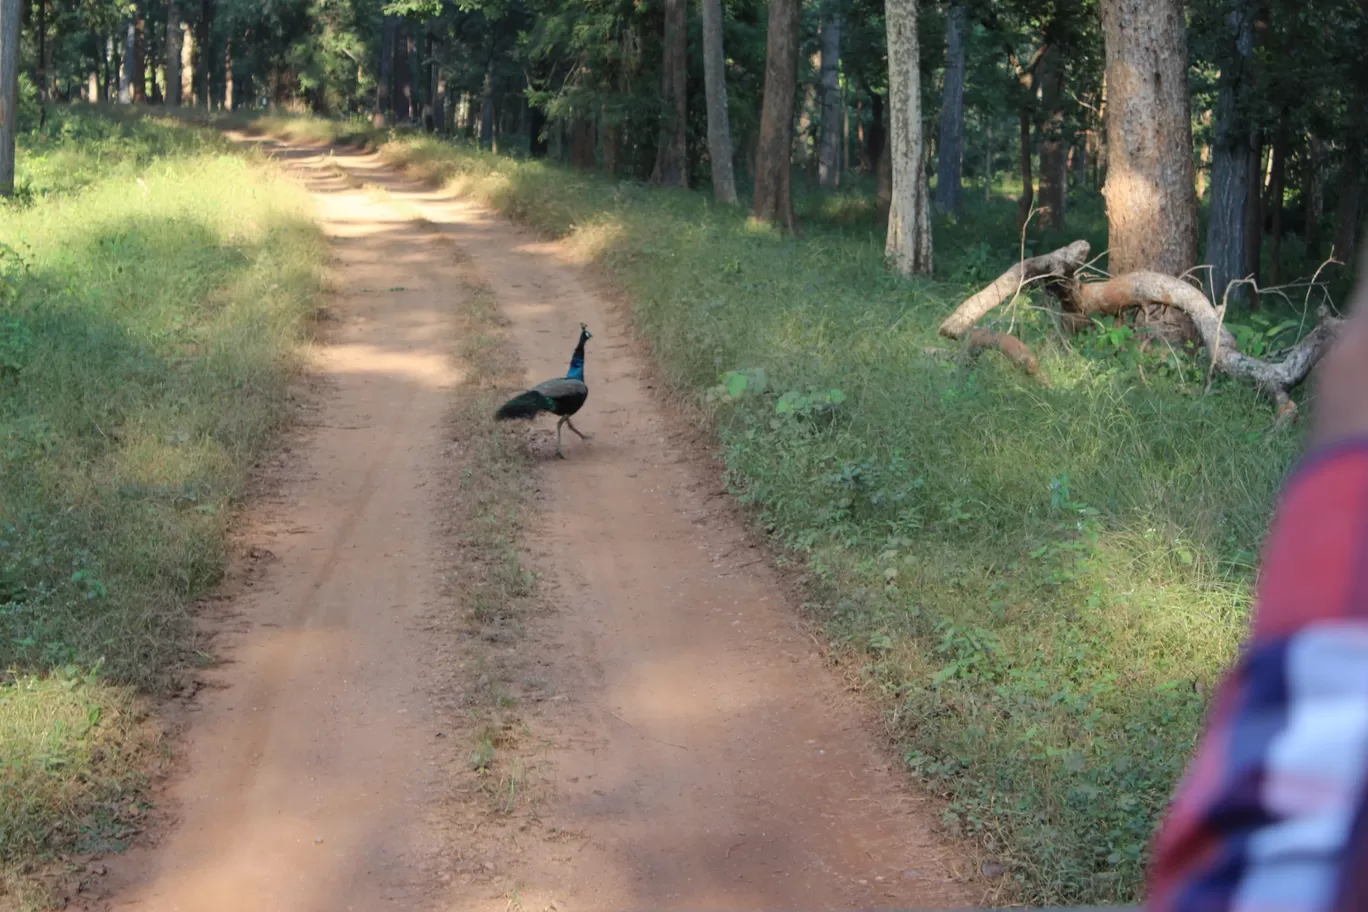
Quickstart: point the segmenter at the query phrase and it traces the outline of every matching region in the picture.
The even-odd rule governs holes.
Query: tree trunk
[[[714,195],[717,201],[730,205],[738,204],[733,167],[733,154],[729,120],[723,37],[723,9],[721,0],[702,0],[704,77],[708,130],[708,142]]]
[[[545,113],[540,107],[530,106],[529,111],[529,146],[530,156],[535,159],[544,159],[549,152],[546,134],[546,118]]]
[[[1352,96],[1350,118],[1351,128],[1347,137],[1345,154],[1340,176],[1339,196],[1336,213],[1333,256],[1353,268],[1361,266],[1354,260],[1357,254],[1356,243],[1362,185],[1362,172],[1364,165],[1363,135],[1368,129],[1368,95],[1360,83]]]
[[[180,25],[181,35],[181,105],[189,104],[193,106],[195,102],[195,40],[194,33],[189,23],[182,21]]]
[[[412,41],[408,24],[406,20],[401,19],[398,24],[394,65],[396,90],[394,118],[396,122],[405,123],[410,120],[412,113],[413,90],[411,68],[411,55]]]
[[[834,11],[820,24],[820,58],[821,116],[818,155],[818,184],[829,190],[840,186],[840,156],[843,107],[840,82],[840,41],[842,20],[839,12]]]
[[[1221,71],[1212,154],[1209,221],[1205,260],[1211,267],[1211,292],[1217,301],[1225,301],[1230,283],[1245,277],[1246,215],[1251,171],[1254,167],[1250,125],[1246,113],[1247,99],[1253,88],[1253,6],[1251,0],[1234,0],[1226,17],[1228,30],[1225,40],[1227,44]],[[1229,292],[1232,297],[1244,297],[1246,293],[1243,288]]]
[[[1023,188],[1018,200],[1017,213],[1017,227],[1019,232],[1023,230],[1029,218],[1034,201],[1031,149],[1031,132],[1032,120],[1030,108],[1024,102],[1019,111],[1019,122],[1020,166]]]
[[[207,111],[212,109],[212,66],[210,61],[211,29],[214,12],[212,0],[201,0],[199,19],[197,23],[198,33],[195,44],[198,52],[198,61],[194,71],[199,80],[199,99]]]
[[[1251,141],[1251,166],[1247,173],[1248,184],[1246,194],[1245,225],[1244,274],[1259,280],[1261,269],[1262,240],[1264,231],[1263,204],[1264,168],[1264,150],[1262,134],[1257,128]],[[1249,297],[1250,307],[1257,310],[1259,304],[1257,294]]]
[[[1281,282],[1281,258],[1286,177],[1290,139],[1289,110],[1285,107],[1281,110],[1273,147],[1273,158],[1267,206],[1271,214],[1271,258],[1270,281],[1274,286]]]
[[[885,253],[895,269],[903,275],[929,274],[933,267],[928,191],[924,170],[925,150],[921,112],[920,74],[916,0],[885,0],[885,13],[888,35],[892,162],[892,191]]]
[[[984,189],[984,202],[991,202],[994,179],[994,141],[992,116],[987,116],[985,126],[984,171],[985,178]]]
[[[36,28],[38,45],[37,80],[38,97],[41,104],[46,104],[48,97],[49,64],[47,32],[47,6],[48,0],[36,0]]]
[[[392,114],[392,98],[391,94],[393,78],[394,52],[398,24],[396,16],[386,15],[383,20],[375,106],[372,112],[372,125],[380,128],[388,123]]]
[[[688,35],[687,0],[665,0],[661,94],[661,110],[656,158],[651,179],[656,185],[686,188],[688,184],[687,131],[687,41]]]
[[[1197,214],[1192,140],[1188,101],[1186,33],[1182,0],[1104,0],[1102,5],[1108,93],[1108,174],[1104,190],[1110,231],[1110,271],[1115,275],[1143,269],[1178,276],[1197,263]]]
[[[480,135],[479,142],[481,147],[489,150],[493,150],[494,106],[493,70],[494,58],[492,52],[487,59],[483,81],[480,118]]]
[[[14,191],[16,160],[19,55],[21,35],[21,0],[0,0],[0,197],[11,197]]]
[[[964,96],[966,66],[965,37],[967,30],[967,8],[965,0],[955,0],[949,8],[947,27],[947,54],[939,132],[936,205],[940,212],[955,213],[959,211],[963,150]]]
[[[1041,89],[1041,117],[1039,129],[1040,189],[1041,228],[1058,231],[1065,227],[1065,209],[1067,197],[1067,178],[1065,154],[1063,101],[1065,86],[1065,62],[1062,48],[1053,43],[1039,61],[1039,81]]]
[[[132,51],[133,63],[131,72],[132,88],[132,101],[142,104],[147,103],[147,86],[145,5],[143,0],[137,0],[134,6],[133,17],[134,39]]]
[[[798,0],[771,0],[769,11],[766,66],[756,165],[753,216],[760,221],[777,224],[785,231],[794,232],[797,228],[793,211],[790,188],[794,105],[797,86],[797,62],[800,36],[801,4]]]
[[[1304,202],[1304,240],[1306,255],[1311,261],[1319,261],[1321,257],[1321,239],[1320,224],[1324,210],[1323,189],[1321,173],[1323,144],[1321,138],[1311,134],[1308,138],[1308,144],[1302,197]]]
[[[870,122],[866,134],[866,142],[862,152],[862,170],[868,174],[877,174],[886,139],[884,108],[884,95],[871,92],[870,111]]]
[[[226,36],[224,44],[224,60],[225,76],[224,111],[233,112],[235,105],[235,85],[233,68],[232,45],[232,36]]]
[[[135,21],[130,17],[124,24],[123,44],[119,70],[118,104],[130,104],[132,100],[132,63],[135,46]]]

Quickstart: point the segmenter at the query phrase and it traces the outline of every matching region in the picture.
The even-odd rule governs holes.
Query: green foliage
[[[301,191],[249,166],[216,137],[143,118],[112,122],[85,110],[54,110],[44,131],[20,138],[29,199],[0,208],[0,520],[0,880],[7,864],[57,850],[99,851],[117,846],[135,808],[143,752],[154,733],[142,722],[133,693],[175,686],[175,668],[187,659],[190,607],[221,572],[226,518],[249,470],[287,414],[286,383],[319,280],[324,247]]]
[[[994,354],[970,365],[937,355],[936,326],[967,291],[965,285],[899,281],[881,268],[882,245],[858,224],[835,227],[809,216],[807,240],[783,239],[696,195],[658,193],[416,139],[391,144],[386,153],[568,240],[606,266],[634,300],[638,322],[675,387],[695,393],[713,416],[726,460],[728,485],[756,514],[784,552],[807,571],[811,609],[887,708],[911,773],[947,800],[946,825],[975,838],[1008,863],[1015,899],[1038,904],[1130,902],[1138,897],[1149,838],[1199,730],[1206,692],[1236,648],[1244,629],[1256,554],[1278,482],[1300,446],[1295,432],[1268,432],[1272,416],[1251,390],[1218,380],[1205,396],[1206,366],[1187,352],[1144,351],[1128,329],[1104,326],[1064,348],[1047,315],[1029,301],[1004,315],[1040,354],[1051,385],[1030,381]],[[1011,207],[1002,200],[980,220],[937,224],[938,232],[987,240],[988,248],[969,249],[962,274],[1015,260],[1017,239],[993,226]],[[1276,321],[1260,331],[1286,341]]]

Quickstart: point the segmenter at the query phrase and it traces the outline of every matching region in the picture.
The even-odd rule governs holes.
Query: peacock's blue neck
[[[584,356],[582,351],[576,351],[572,359],[567,376],[568,379],[584,381]]]

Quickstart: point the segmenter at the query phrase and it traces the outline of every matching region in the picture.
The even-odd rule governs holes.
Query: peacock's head
[[[587,330],[587,324],[581,322],[581,343],[592,338],[592,334]]]

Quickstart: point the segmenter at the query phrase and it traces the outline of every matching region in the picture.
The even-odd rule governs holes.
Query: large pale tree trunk
[[[657,153],[652,175],[652,182],[663,186],[688,187],[687,130],[687,0],[665,0],[661,98],[662,106]]]
[[[802,4],[797,0],[771,0],[768,25],[766,68],[756,162],[755,185],[752,214],[758,220],[776,224],[786,231],[796,231],[790,190],[794,111]]]
[[[188,104],[193,105],[195,96],[195,36],[190,24],[182,21],[181,26],[181,99],[183,105]]]
[[[1211,291],[1217,300],[1224,300],[1230,283],[1244,277],[1248,201],[1251,171],[1254,167],[1251,128],[1246,113],[1247,101],[1253,87],[1254,11],[1252,0],[1232,0],[1226,18],[1228,28],[1220,78],[1212,156],[1209,220],[1205,260],[1211,267]]]
[[[947,29],[947,53],[939,131],[936,206],[940,212],[954,213],[958,211],[961,185],[963,146],[964,98],[966,64],[965,39],[967,28],[967,8],[965,0],[957,0],[949,7]]]
[[[1143,269],[1178,276],[1197,262],[1197,214],[1193,152],[1188,99],[1186,33],[1182,0],[1103,0],[1102,9],[1106,56],[1108,167],[1105,189],[1110,235],[1110,271],[1115,275]],[[1149,310],[1149,322],[1169,323],[1172,309]]]
[[[720,202],[730,205],[738,204],[733,167],[733,150],[730,132],[723,38],[723,9],[721,0],[702,0],[704,77],[707,112],[709,154],[711,165],[714,196]]]
[[[165,53],[166,81],[166,103],[172,107],[179,107],[182,102],[182,81],[181,56],[182,50],[180,12],[177,3],[172,0],[167,6]]]
[[[397,16],[385,16],[383,22],[375,105],[372,114],[372,122],[375,127],[384,126],[392,116],[392,92],[394,57],[394,49],[398,25]]]
[[[0,197],[13,196],[16,165],[16,146],[19,58],[21,23],[20,0],[0,0]]]
[[[888,39],[892,189],[885,254],[895,269],[904,275],[930,273],[933,267],[927,184],[924,175],[925,148],[920,105],[920,74],[916,0],[886,0],[885,11]]]
[[[838,187],[840,182],[840,168],[842,113],[843,108],[840,81],[840,40],[842,19],[839,12],[833,10],[822,23],[820,37],[820,59],[821,115],[818,166],[819,185],[827,189]]]

